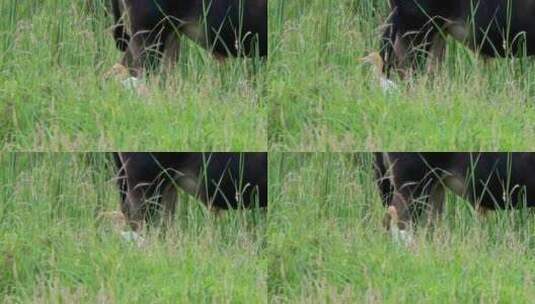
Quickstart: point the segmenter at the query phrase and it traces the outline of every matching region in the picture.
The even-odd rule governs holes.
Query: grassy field
[[[535,105],[535,61],[531,59],[499,59],[487,63],[460,45],[450,41],[444,68],[433,77],[423,73],[412,79],[401,83],[398,90],[384,95],[371,74],[370,67],[359,62],[359,58],[378,50],[382,26],[388,13],[387,1],[323,0],[299,0],[291,1],[275,0],[270,2],[271,7],[270,22],[271,39],[269,80],[270,84],[269,145],[273,151],[419,151],[532,150],[535,146]]]
[[[0,303],[265,303],[267,291],[267,259],[264,253],[266,222],[249,212],[228,212],[216,218],[196,201],[186,196],[182,196],[176,224],[165,239],[154,235],[148,235],[145,244],[140,248],[123,240],[118,232],[123,228],[113,212],[118,209],[119,194],[110,168],[106,169],[105,155],[0,153],[0,280]]]
[[[380,225],[384,210],[377,193],[369,154],[270,153],[270,203],[268,223],[249,212],[227,212],[220,218],[209,213],[196,201],[184,195],[173,227],[165,239],[149,233],[141,247],[123,240],[119,232],[124,229],[116,213],[119,197],[110,164],[103,154],[38,153],[0,153],[0,299],[0,303],[329,303],[530,303],[535,295],[535,260],[531,254],[535,248],[535,217],[524,211],[491,213],[487,218],[478,218],[465,201],[449,196],[444,216],[432,232],[418,226],[415,244],[407,248],[393,242]]]
[[[78,1],[60,0],[0,0],[0,143],[0,149],[7,151],[106,151],[114,150],[217,151],[258,151],[266,149],[267,135],[267,117],[265,65],[254,68],[249,60],[229,60],[221,65],[206,52],[184,39],[183,52],[178,67],[166,82],[156,76],[151,83],[149,97],[142,97],[123,87],[119,81],[104,78],[105,74],[121,57],[111,35],[112,18],[105,14],[105,0]]]
[[[272,153],[270,159],[270,216],[268,228],[269,249],[268,290],[270,303],[319,303],[532,303],[535,295],[535,261],[532,253],[535,248],[535,218],[527,212],[496,212],[485,218],[478,218],[464,201],[448,196],[444,217],[433,231],[426,231],[423,226],[418,229],[414,248],[408,248],[395,244],[380,224],[385,210],[377,193],[371,168],[371,155],[355,157],[345,154],[291,154]]]

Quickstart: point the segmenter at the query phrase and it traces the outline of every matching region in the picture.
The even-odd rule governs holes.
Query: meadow
[[[181,204],[177,212],[175,225],[162,238],[155,229],[145,235],[145,242],[140,246],[124,240],[119,231],[126,229],[118,216],[119,196],[111,162],[105,154],[39,153],[0,153],[0,265],[0,303],[265,303],[267,292],[267,258],[264,252],[266,224],[265,218],[250,212],[228,212],[216,217],[197,201],[186,195],[180,195]]]
[[[535,106],[535,61],[531,58],[499,59],[486,62],[461,45],[449,40],[445,63],[435,75],[421,73],[405,81],[396,80],[399,88],[386,94],[382,92],[368,65],[361,63],[359,59],[374,51],[378,51],[381,31],[388,13],[387,1],[321,0],[297,0],[293,1],[273,0],[270,4],[270,59],[272,64],[268,72],[270,85],[269,102],[269,146],[272,151],[493,151],[530,150],[535,147]]]
[[[417,227],[414,244],[410,248],[394,242],[382,226],[382,218],[385,212],[375,184],[370,154],[304,153],[272,153],[270,157],[270,214],[268,228],[268,295],[270,303],[532,303],[535,295],[535,260],[532,253],[535,248],[535,217],[527,211],[500,211],[479,218],[468,203],[451,195],[447,196],[445,214],[432,230],[422,225]]]
[[[122,53],[116,49],[111,33],[112,19],[107,13],[107,0],[76,1],[60,0],[0,0],[0,137],[0,150],[9,151],[114,151],[118,150],[199,151],[260,151],[266,149],[267,133],[267,115],[265,70],[267,65],[243,59],[228,60],[221,64],[205,51],[183,38],[181,57],[177,67],[167,78],[156,76],[150,78],[148,96],[141,96],[123,86],[120,81],[106,78],[106,72],[120,60]]]

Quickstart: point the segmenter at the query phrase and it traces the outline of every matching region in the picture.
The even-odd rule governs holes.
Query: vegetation
[[[221,64],[205,51],[185,39],[179,64],[175,71],[166,79],[156,76],[149,80],[149,96],[141,96],[123,86],[119,80],[105,78],[106,73],[121,58],[121,52],[117,50],[111,34],[112,18],[106,13],[108,0],[79,1],[59,0],[0,0],[0,109],[0,149],[7,151],[106,151],[114,150],[216,151],[260,151],[266,149],[267,107],[264,99],[265,91],[264,65],[251,64],[252,60],[237,59]]]
[[[119,193],[108,158],[102,154],[62,154],[0,153],[0,280],[0,303],[265,303],[267,291],[267,259],[264,253],[265,241],[265,220],[251,212],[226,212],[217,218],[195,199],[181,194],[181,204],[173,227],[164,238],[157,235],[157,229],[145,236],[145,242],[138,246],[122,239],[120,231],[125,229],[118,213]]]
[[[385,212],[375,184],[370,155],[329,154],[323,153],[309,154],[272,153],[270,161],[270,215],[268,229],[269,250],[268,281],[268,292],[271,303],[512,303],[531,303],[535,294],[535,261],[533,257],[535,228],[533,214],[526,211],[497,211],[484,218],[478,217],[468,203],[451,195],[447,197],[445,215],[432,231],[421,225],[417,228],[415,244],[408,248],[394,242],[382,226],[382,218]]]
[[[535,61],[529,58],[492,60],[486,62],[459,44],[449,40],[448,50],[443,68],[434,75],[422,73],[406,81],[395,79],[399,88],[387,94],[383,93],[368,65],[362,63],[358,60],[372,51],[378,51],[382,27],[388,14],[387,1],[277,0],[271,2],[272,12],[270,19],[271,66],[268,75],[270,84],[269,147],[274,151],[423,151],[530,150],[534,148],[535,136],[534,77]]]
[[[388,13],[387,1],[321,0],[269,0],[269,27],[270,57],[266,63],[237,58],[221,64],[185,38],[178,67],[167,77],[156,74],[146,79],[150,94],[141,96],[106,74],[121,57],[110,34],[112,23],[105,0],[76,1],[60,0],[0,0],[0,141],[0,168],[0,303],[425,303],[531,303],[535,297],[535,225],[533,214],[525,210],[494,212],[482,219],[465,200],[449,195],[444,216],[433,228],[417,226],[414,245],[407,247],[395,243],[381,225],[385,209],[377,192],[370,154],[323,153],[319,151],[518,151],[535,149],[534,61],[528,58],[500,59],[487,62],[451,40],[444,65],[434,76],[422,72],[406,80],[394,79],[399,88],[383,93],[369,67],[358,60],[378,48],[381,27]],[[126,228],[118,209],[119,195],[112,164],[106,154],[85,151],[270,151],[268,219],[250,211],[230,211],[216,217],[194,198],[181,194],[175,223],[163,237],[157,227],[145,233],[143,243],[130,242],[120,236]],[[28,153],[15,151],[44,151],[48,153]]]

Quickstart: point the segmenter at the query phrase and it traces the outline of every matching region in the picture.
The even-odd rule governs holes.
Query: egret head
[[[378,52],[373,52],[360,59],[360,61],[364,63],[371,64],[375,69],[377,71],[382,73],[383,68],[384,66],[384,62],[382,57],[381,56]]]

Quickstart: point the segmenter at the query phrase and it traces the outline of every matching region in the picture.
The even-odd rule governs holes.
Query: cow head
[[[388,77],[393,69],[403,78],[411,75],[413,71],[421,69],[425,66],[429,57],[438,57],[439,60],[443,56],[444,42],[444,28],[454,10],[446,1],[435,1],[415,0],[411,1],[399,0],[391,0],[391,13],[387,20],[386,27],[381,40],[381,54],[385,63],[383,71]]]

